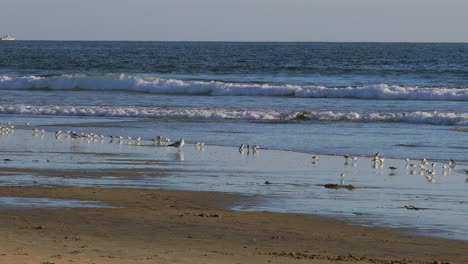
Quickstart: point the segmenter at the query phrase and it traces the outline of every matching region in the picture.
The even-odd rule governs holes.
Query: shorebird
[[[379,162],[380,160],[380,152],[376,152],[378,153],[374,154],[373,159],[374,162]]]
[[[454,161],[456,160],[450,160],[448,164],[450,164],[448,165],[453,168],[458,164]]]
[[[318,161],[318,156],[312,156],[312,159],[316,161],[317,159]]]
[[[428,164],[427,159],[424,158],[421,162],[421,165],[425,165],[424,166]]]
[[[398,169],[399,168],[390,166],[389,169],[394,170]]]
[[[244,144],[241,144],[239,147],[239,152],[243,152],[244,150]]]
[[[344,186],[344,181],[345,173],[341,173],[341,177],[340,175],[341,180],[340,182],[342,186],[343,184]]]
[[[173,143],[168,145],[169,146],[175,147],[181,149],[179,148],[183,147],[185,142],[184,143],[184,138],[181,138],[180,141],[177,141]]]

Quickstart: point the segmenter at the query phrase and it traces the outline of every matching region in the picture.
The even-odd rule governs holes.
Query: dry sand
[[[468,241],[447,240],[399,234],[389,229],[352,226],[339,221],[306,215],[257,212],[241,212],[225,210],[226,206],[256,198],[219,193],[131,189],[101,189],[95,188],[39,187],[0,187],[0,196],[31,197],[42,197],[102,201],[119,208],[38,209],[0,210],[0,263],[42,264],[61,263],[319,263],[440,263],[468,263]]]

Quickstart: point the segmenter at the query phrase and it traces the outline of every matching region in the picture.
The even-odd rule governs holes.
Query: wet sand
[[[223,209],[235,204],[248,202],[256,198],[222,193],[135,189],[82,188],[51,186],[47,187],[32,186],[28,187],[0,187],[0,196],[27,197],[44,197],[66,199],[102,201],[119,208],[30,209],[18,210],[2,210],[0,214],[0,263],[172,263],[341,263],[345,262],[368,263],[468,263],[468,241],[448,240],[397,234],[391,229],[363,227],[348,225],[343,222],[308,215],[233,211]]]

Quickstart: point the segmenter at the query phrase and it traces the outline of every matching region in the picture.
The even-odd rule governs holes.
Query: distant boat
[[[15,38],[10,35],[6,35],[2,37],[1,38],[0,40],[13,40],[17,39]]]

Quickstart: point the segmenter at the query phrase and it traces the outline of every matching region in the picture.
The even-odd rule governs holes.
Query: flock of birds
[[[433,183],[437,182],[434,177],[437,173],[435,168],[437,164],[436,162],[432,162],[430,166],[428,160],[425,158],[416,163],[411,163],[411,159],[405,158],[406,163],[405,168],[410,169],[409,174],[415,174],[417,173],[416,169],[420,168],[419,174],[426,177],[427,181]],[[384,164],[385,158],[381,157],[381,153],[379,151],[373,156],[372,161],[373,163],[372,168],[384,168],[385,166]],[[455,160],[450,160],[447,164],[443,164],[442,167],[443,170],[442,173],[444,175],[456,167],[457,163]],[[346,160],[345,166],[349,160],[357,160],[357,156],[343,155]],[[399,168],[392,166],[387,167],[392,171],[391,176],[396,174],[392,172]],[[341,173],[340,177],[342,186],[344,183],[345,173]],[[318,156],[312,156],[313,164],[317,164]],[[464,172],[468,175],[468,170]],[[355,166],[355,163],[351,164]]]
[[[56,139],[61,139],[63,134],[67,134],[66,138],[80,139],[85,140],[88,142],[95,142],[99,139],[104,140],[106,137],[105,135],[93,133],[78,132],[67,130],[66,131],[56,130],[55,135]],[[135,137],[127,136],[129,137],[119,136],[115,136],[112,135],[108,136],[110,139],[109,143],[128,144],[137,144],[137,145],[141,144],[142,138],[140,137]],[[178,148],[178,149],[182,148],[185,144],[185,140],[186,139],[182,138],[178,141],[173,142],[168,138],[163,138],[162,136],[158,136],[151,140],[156,144],[161,145],[165,144],[165,146]],[[34,136],[38,136],[39,131],[43,133],[46,131],[33,128]],[[205,144],[202,142],[198,142],[195,144],[199,146]]]
[[[247,150],[247,154],[249,155],[251,150],[252,150],[253,155],[258,154],[258,150],[260,147],[261,146],[257,145],[250,146],[250,144],[244,145],[246,144],[241,144],[239,147],[239,151],[242,155],[245,151],[245,149]]]
[[[79,132],[67,130],[65,131],[58,130],[54,132],[57,139],[61,139],[64,134],[66,138],[79,139],[91,142],[104,141],[107,137],[110,139],[109,143],[128,144],[135,144],[139,145],[142,141],[142,137],[107,136],[100,134]],[[424,175],[428,181],[434,183],[437,172],[435,168],[437,163],[433,162],[429,165],[428,159],[423,159],[416,163],[411,163],[411,160],[407,158],[405,168],[410,170],[409,174],[416,174],[419,168],[419,175]],[[154,144],[170,147],[174,147],[180,150],[185,144],[185,139],[183,138],[174,142],[168,138],[160,136],[152,139]],[[244,154],[244,152],[255,154],[257,154],[260,147],[259,145],[241,144],[238,149],[239,153]],[[384,159],[379,151],[372,157],[373,168],[384,168],[385,157]],[[0,135],[10,135],[14,130],[15,126],[9,122],[5,125],[0,124]],[[446,164],[442,164],[442,173],[445,174],[456,167],[457,163],[455,160],[451,160]],[[344,155],[345,161],[346,159],[345,165],[350,165],[355,167],[357,163],[351,162],[357,160],[357,156],[348,155]],[[46,131],[33,128],[33,136],[43,136]],[[197,142],[193,145],[200,151],[203,151],[204,142]],[[318,163],[319,156],[315,155],[312,158],[312,164],[317,165]],[[344,184],[345,173],[341,173],[340,178],[341,180],[341,184]],[[395,171],[399,168],[392,166],[387,167],[392,171]],[[465,174],[468,174],[468,170],[464,170]],[[24,125],[29,126],[29,121]],[[394,176],[394,173],[389,174]]]
[[[84,140],[88,142],[97,142],[100,138],[100,140],[104,140],[107,136],[100,134],[92,133],[79,132],[68,130],[65,131],[57,130],[55,134],[56,139],[61,139],[66,133],[66,138],[79,139]],[[151,140],[156,144],[161,145],[165,144],[165,146],[178,148],[178,149],[182,148],[185,144],[185,140],[186,139],[182,138],[178,141],[173,142],[168,138],[163,138],[162,136],[158,136]],[[132,137],[114,136],[108,136],[110,139],[109,143],[128,144],[140,144],[143,138],[139,137]],[[0,126],[0,135],[9,135],[13,133],[15,126],[8,122],[6,125]],[[40,130],[36,128],[32,128],[33,136],[43,136],[47,132],[43,129]],[[205,144],[202,142],[196,142],[195,146],[201,147]],[[28,126],[31,124],[27,121],[24,125]]]

